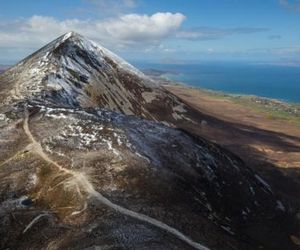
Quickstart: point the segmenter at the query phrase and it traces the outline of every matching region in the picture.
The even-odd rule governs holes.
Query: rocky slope
[[[59,38],[24,60],[0,76],[1,97],[3,101],[0,107],[0,222],[0,249],[258,249],[297,249],[290,240],[288,209],[273,193],[268,184],[250,169],[238,158],[220,147],[205,140],[158,122],[138,118],[129,114],[173,123],[179,119],[188,119],[186,107],[175,98],[127,63],[110,52],[74,33],[69,33]]]
[[[73,32],[71,32],[58,38],[4,73],[0,77],[3,87],[0,91],[0,96],[5,104],[10,104],[14,102],[28,97],[32,97],[46,99],[56,103],[85,107],[104,107],[130,115],[132,114],[148,118],[161,120],[167,114],[175,119],[181,116],[184,109],[175,97],[171,95],[162,88],[157,88],[156,83],[122,59],[101,46]]]

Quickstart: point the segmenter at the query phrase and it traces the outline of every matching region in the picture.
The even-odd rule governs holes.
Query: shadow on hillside
[[[300,138],[298,137],[259,128],[234,122],[225,121],[216,117],[202,113],[187,104],[190,108],[187,115],[197,123],[193,123],[188,121],[178,121],[177,127],[196,135],[200,136],[213,141],[239,156],[250,168],[259,173],[262,177],[268,181],[276,193],[282,197],[296,210],[300,210],[300,168],[281,168],[270,162],[268,152],[255,148],[251,145],[260,145],[272,148],[275,152],[279,151],[283,156],[287,153],[300,153]],[[207,124],[203,126],[201,122],[205,120]]]
[[[198,111],[194,110],[190,112],[190,116],[200,124],[204,119],[207,123],[207,127],[203,126],[197,126],[196,130],[201,130],[214,133],[216,132],[218,133],[214,135],[220,135],[220,138],[216,137],[216,141],[227,139],[233,142],[236,140],[244,141],[248,146],[249,144],[260,143],[272,147],[280,149],[281,151],[296,152],[300,152],[300,138],[282,133],[259,128],[253,126],[232,122],[225,121],[209,115],[201,113]]]
[[[300,168],[281,168],[269,162],[265,154],[252,147],[244,145],[243,150],[237,148],[233,150],[223,146],[227,150],[232,152],[240,157],[245,163],[249,167],[260,175],[271,187],[272,191],[277,199],[283,202],[287,212],[284,216],[261,223],[251,225],[246,229],[247,235],[254,239],[258,239],[264,243],[266,235],[273,240],[266,249],[277,249],[278,244],[284,249],[298,249],[298,246],[294,242],[292,245],[282,246],[282,242],[285,242],[285,235],[289,238],[298,236],[300,231],[300,220],[296,219],[300,213]],[[186,128],[179,128],[192,136],[199,137]],[[204,137],[202,134],[198,133],[200,137]],[[275,234],[279,231],[279,235]]]

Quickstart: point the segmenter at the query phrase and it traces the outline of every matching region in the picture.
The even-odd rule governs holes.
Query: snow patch
[[[261,177],[256,174],[255,173],[255,177],[262,185],[263,183],[263,187],[264,186],[271,192],[272,192],[271,187],[270,188],[269,184],[266,184],[268,183],[261,178]]]
[[[47,113],[46,116],[49,117],[56,119],[65,119],[70,118],[68,117],[62,113],[54,114]]]
[[[0,122],[5,122],[9,121],[9,118],[4,114],[0,114]]]
[[[236,235],[235,234],[229,226],[225,226],[221,225],[221,228],[226,231],[232,235]]]
[[[145,160],[150,164],[151,162],[149,158],[140,154],[141,153],[135,152],[136,155],[141,158]]]
[[[33,186],[35,186],[37,184],[38,178],[36,174],[35,173],[30,175],[29,174],[28,181],[28,185]]]
[[[183,113],[187,112],[186,108],[182,105],[184,104],[181,104],[176,106],[172,109],[177,112]]]
[[[282,202],[278,200],[276,202],[276,208],[280,210],[285,211],[286,210]]]
[[[120,152],[112,146],[112,141],[111,140],[103,139],[101,140],[105,142],[106,142],[107,146],[108,146],[108,150],[112,151],[116,156],[120,156]]]

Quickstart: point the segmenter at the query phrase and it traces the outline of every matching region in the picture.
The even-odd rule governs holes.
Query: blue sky
[[[58,36],[72,30],[94,40],[131,61],[178,62],[203,61],[242,61],[267,62],[300,65],[300,0],[242,0],[123,0],[53,0],[49,1],[33,0],[11,0],[1,2],[0,23],[0,64],[9,64],[14,63]]]

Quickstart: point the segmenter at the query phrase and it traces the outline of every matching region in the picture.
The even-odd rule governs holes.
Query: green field
[[[300,104],[288,103],[272,99],[262,97],[246,95],[240,95],[228,94],[223,92],[207,90],[202,88],[201,91],[215,98],[226,99],[238,104],[245,106],[252,109],[254,111],[259,112],[264,114],[267,118],[275,120],[283,120],[300,126]]]

